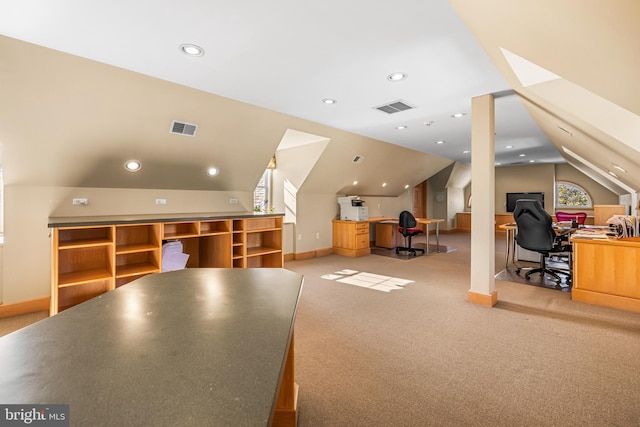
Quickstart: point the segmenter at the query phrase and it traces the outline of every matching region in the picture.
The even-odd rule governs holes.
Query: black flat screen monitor
[[[506,193],[506,212],[514,212],[517,200],[522,199],[531,199],[536,200],[540,202],[544,209],[544,192],[521,192],[519,193]]]

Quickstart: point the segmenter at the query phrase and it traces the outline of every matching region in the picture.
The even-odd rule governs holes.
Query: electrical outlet
[[[318,231],[316,234],[316,239],[320,239],[320,234]]]
[[[302,239],[302,234],[298,234],[298,240],[301,241]]]
[[[158,198],[160,199],[155,199],[155,204],[158,205],[166,205],[167,203],[167,199],[162,199]]]
[[[229,204],[236,204],[238,203],[238,199],[232,198],[230,199],[229,200]]]
[[[79,205],[84,206],[88,205],[88,199],[86,198],[73,198],[72,203],[74,205]]]

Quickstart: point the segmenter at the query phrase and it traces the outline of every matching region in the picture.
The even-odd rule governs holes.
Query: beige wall
[[[3,302],[3,278],[4,270],[3,266],[4,254],[4,249],[3,245],[0,245],[0,304],[4,303]]]
[[[544,192],[545,200],[545,210],[551,214],[554,212],[553,200],[555,187],[555,164],[540,164],[542,165],[520,166],[506,167],[496,168],[495,177],[495,213],[501,213],[506,212],[506,193],[511,192]]]
[[[580,185],[588,192],[592,199],[592,203],[605,205],[612,204],[618,204],[620,199],[618,195],[610,191],[569,164],[546,164],[542,165],[526,165],[496,168],[495,201],[495,213],[505,212],[506,206],[506,192],[537,192],[541,191],[545,193],[545,210],[551,214],[555,212],[554,200],[555,180],[567,181]],[[464,189],[465,211],[471,211],[466,205],[470,192],[470,185]],[[580,209],[590,215],[594,214],[592,209]]]
[[[5,242],[3,250],[2,293],[4,303],[12,303],[50,295],[51,271],[51,244],[48,224],[50,216],[69,216],[168,213],[243,212],[251,209],[252,193],[203,191],[83,188],[22,186],[8,186],[4,188],[5,206],[14,208],[5,210]],[[89,198],[89,205],[85,207],[72,206],[72,198]],[[155,205],[155,198],[167,198],[167,205]],[[239,204],[229,204],[229,198],[238,198]]]

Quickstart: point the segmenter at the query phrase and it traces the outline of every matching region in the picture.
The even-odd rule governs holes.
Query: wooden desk
[[[436,247],[438,248],[436,250],[437,254],[440,250],[439,243],[439,224],[445,221],[443,219],[434,219],[420,218],[416,218],[417,223],[426,225],[426,248],[427,246],[426,253],[428,256],[429,252],[429,233],[430,235],[429,226],[431,224],[435,224]]]
[[[197,268],[146,276],[118,289],[87,301],[0,339],[0,401],[4,404],[69,404],[71,425],[120,426],[140,424],[159,426],[199,425],[234,426],[296,426],[297,386],[294,381],[293,325],[303,280],[302,275],[283,269],[235,269]]]
[[[333,220],[333,249],[334,253],[345,256],[357,257],[371,254],[369,237],[370,233],[370,225],[375,224],[386,223],[381,231],[387,233],[394,231],[389,224],[394,224],[396,228],[398,223],[398,218],[394,217],[372,217],[365,221],[355,221]],[[428,254],[429,238],[429,224],[435,224],[435,231],[437,246],[437,253],[440,249],[439,244],[439,225],[445,219],[438,219],[416,218],[417,223],[426,225],[427,249],[426,253]],[[392,234],[380,238],[381,243],[385,245],[395,244],[395,239]],[[376,230],[376,243],[378,240],[378,235]]]
[[[574,269],[572,295],[573,300],[631,311],[640,312],[640,237],[620,239],[572,239]]]
[[[376,246],[388,248],[393,248],[404,245],[404,237],[397,231],[398,225],[398,219],[386,219],[376,223]],[[445,220],[443,219],[438,219],[416,218],[416,223],[426,225],[426,254],[429,255],[429,237],[430,233],[429,226],[435,223],[436,247],[437,247],[436,252],[440,252],[439,241],[439,224]]]

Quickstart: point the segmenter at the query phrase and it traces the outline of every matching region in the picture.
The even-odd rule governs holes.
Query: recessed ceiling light
[[[446,142],[443,140],[439,140],[435,142],[436,144],[441,145],[439,144],[443,144]]]
[[[399,130],[403,130],[407,128],[407,126],[405,125],[400,125],[402,126],[397,126],[396,129]]]
[[[392,82],[396,82],[404,80],[407,78],[407,74],[406,73],[398,72],[394,72],[396,73],[392,73],[387,76],[387,79]]]
[[[431,121],[426,121],[428,122],[424,122],[424,125],[428,127],[432,125],[435,122]]]
[[[129,161],[125,162],[124,166],[127,171],[134,172],[139,171],[141,168],[141,162],[137,160],[127,160]]]
[[[356,180],[354,180],[352,185],[354,186],[358,184],[358,181]]]
[[[215,167],[209,167],[207,170],[207,175],[212,177],[218,175],[219,171],[219,169]]]
[[[330,98],[324,98],[323,100],[322,98],[322,103],[330,105],[332,104],[336,104],[337,102],[337,100]]]
[[[534,160],[529,160],[529,163],[533,163],[536,161]]]
[[[609,170],[608,173],[614,177],[617,178],[619,177],[613,172]]]
[[[192,56],[198,57],[204,55],[204,49],[196,45],[190,44],[183,44],[180,46],[180,50],[187,55]]]
[[[513,148],[513,146],[512,145],[508,145],[504,148],[509,149]]]
[[[470,152],[470,150],[465,150],[464,149],[463,154],[469,154]]]
[[[386,187],[387,185],[386,181],[385,183],[384,181],[382,184],[382,187]]]
[[[624,173],[626,173],[626,170],[620,166],[614,163],[612,163],[613,167],[618,170]]]
[[[403,187],[406,189],[408,189],[410,187],[409,184],[407,184]]]
[[[466,113],[456,113],[451,116],[453,118],[459,118],[463,117]]]
[[[525,154],[519,154],[519,157],[524,157],[527,155]]]

